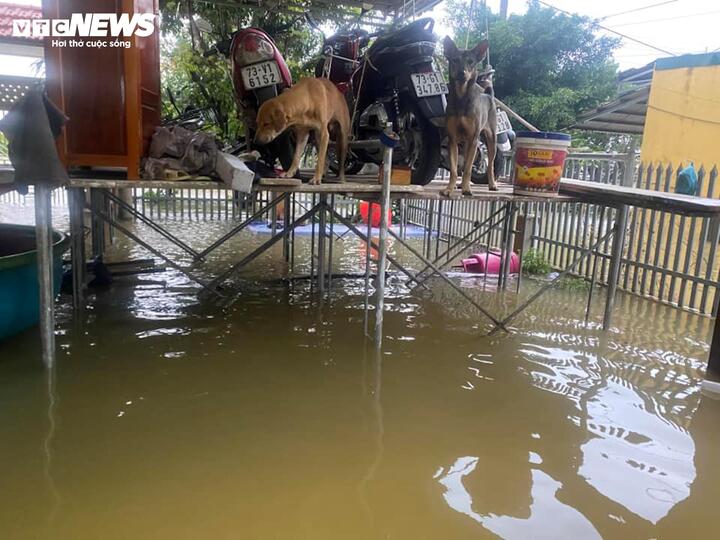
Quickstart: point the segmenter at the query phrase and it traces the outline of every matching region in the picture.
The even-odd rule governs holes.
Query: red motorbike
[[[260,145],[254,142],[257,112],[262,103],[278,95],[286,88],[292,86],[292,79],[288,66],[272,38],[262,30],[255,28],[247,28],[236,31],[230,39],[217,43],[211,53],[217,51],[231,60],[232,76],[235,99],[246,126],[246,148],[258,150],[266,163],[272,166],[277,158],[285,170],[291,166],[294,150],[294,143],[290,132],[286,132],[267,145]]]

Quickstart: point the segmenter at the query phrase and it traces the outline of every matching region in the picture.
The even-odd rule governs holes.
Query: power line
[[[647,47],[672,56],[677,56],[677,54],[672,52],[655,46],[617,31],[594,22],[597,27],[626,39],[637,43]],[[542,0],[537,0],[540,4],[570,16],[578,16],[578,14],[561,9]]]
[[[612,17],[623,15],[640,11],[672,3],[677,2],[677,0],[665,0],[665,1],[653,4],[646,6],[633,9],[613,14],[598,18],[597,20],[602,21]]]
[[[720,13],[720,9],[708,12],[692,14],[680,15],[672,17],[668,17],[656,19],[639,21],[616,24],[614,26],[615,28],[619,27],[645,24],[664,21],[673,20],[703,16],[707,15]]]

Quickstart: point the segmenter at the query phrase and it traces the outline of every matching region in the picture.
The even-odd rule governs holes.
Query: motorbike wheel
[[[294,155],[295,143],[294,134],[290,131],[285,131],[274,140],[266,145],[256,145],[252,142],[250,148],[260,152],[261,158],[269,167],[274,168],[277,159],[285,171],[290,168]],[[251,131],[250,137],[251,141],[254,139],[254,131]],[[238,146],[244,149],[245,145],[242,143]]]
[[[426,185],[434,179],[440,165],[441,157],[440,147],[441,139],[439,130],[425,119],[419,111],[417,106],[413,101],[403,100],[400,104],[400,114],[398,120],[400,141],[399,148],[403,157],[399,162],[412,168],[411,185]]]
[[[364,162],[360,160],[349,152],[348,153],[345,164],[345,173],[348,175],[357,174],[361,171],[365,164]],[[329,147],[328,146],[327,159],[328,167],[333,174],[338,175],[339,171],[339,165],[334,144],[332,141]]]
[[[485,145],[481,143],[481,148],[479,148],[473,165],[471,180],[472,184],[483,185],[488,184],[487,171],[487,165],[488,161],[487,156],[487,151]],[[496,181],[498,177],[498,171],[500,171],[503,166],[504,156],[503,152],[498,150],[496,153],[494,160],[494,169]]]
[[[294,135],[289,131],[285,131],[274,140],[267,146],[271,155],[279,160],[284,170],[288,170],[291,166],[294,155],[295,147]]]

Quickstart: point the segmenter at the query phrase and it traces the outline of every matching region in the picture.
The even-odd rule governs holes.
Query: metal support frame
[[[514,221],[516,210],[516,205],[512,202],[505,203],[505,220],[503,234],[504,243],[502,252],[501,269],[499,276],[499,287],[506,291],[509,279],[510,263],[512,256],[514,233]]]
[[[444,251],[440,250],[443,201],[427,200],[427,226],[421,249],[417,249],[405,239],[404,223],[398,234],[390,228],[388,216],[391,200],[392,148],[386,145],[383,149],[383,172],[381,193],[378,200],[381,214],[377,243],[372,239],[370,222],[365,233],[335,210],[335,196],[324,192],[314,194],[312,207],[297,218],[294,194],[289,191],[281,193],[258,209],[257,197],[253,197],[252,215],[202,251],[197,251],[118,197],[102,188],[91,188],[91,203],[85,203],[84,188],[70,189],[72,245],[75,293],[73,301],[76,307],[82,306],[84,279],[83,207],[91,210],[94,253],[101,254],[104,248],[104,224],[118,230],[197,283],[206,291],[228,301],[237,298],[236,291],[224,290],[222,284],[235,273],[282,240],[284,258],[293,269],[295,252],[295,229],[308,219],[312,219],[310,279],[322,295],[330,289],[333,275],[333,247],[335,219],[367,243],[365,266],[365,334],[369,337],[369,317],[371,266],[371,250],[377,249],[377,270],[375,274],[374,308],[375,314],[372,336],[376,347],[381,347],[383,339],[384,299],[388,264],[392,265],[409,278],[408,285],[427,288],[426,281],[436,275],[491,321],[494,326],[491,334],[500,329],[508,331],[507,324],[565,275],[571,272],[589,255],[595,254],[594,267],[598,258],[597,248],[614,233],[607,303],[603,323],[605,328],[609,327],[621,266],[627,216],[627,206],[618,207],[614,227],[591,247],[581,252],[569,266],[503,319],[496,318],[442,271],[467,246],[487,238],[488,253],[493,231],[501,229],[500,243],[504,252],[498,286],[507,289],[516,217],[519,207],[515,201],[492,202],[489,215],[481,222],[475,222],[471,230],[460,238],[453,239],[454,222],[450,223]],[[110,202],[126,211],[193,257],[194,262],[200,261],[263,215],[270,213],[272,217],[272,235],[267,241],[207,283],[197,278],[118,222],[107,208]],[[422,270],[416,273],[407,269],[387,252],[390,237],[423,263]],[[277,226],[278,205],[285,201],[282,230]],[[435,233],[435,258],[431,261],[433,233]],[[315,248],[315,228],[318,224],[317,248]],[[593,299],[591,290],[587,304]],[[400,213],[405,214],[404,204]]]
[[[374,242],[371,237],[371,232],[370,220],[368,220],[368,233],[366,234],[361,231],[347,219],[342,216],[333,209],[331,212],[336,219],[337,219],[359,238],[367,243],[368,247],[367,248],[366,259],[369,258],[370,249],[374,249],[379,252],[380,248],[379,244]],[[386,253],[387,261],[395,267],[407,277],[409,282],[416,279],[417,276],[404,267],[398,260],[389,254]],[[366,263],[366,271],[369,272],[370,265]],[[426,285],[420,284],[423,288],[427,289]]]
[[[99,220],[113,227],[158,257],[164,260],[169,265],[183,274],[206,290],[220,297],[225,296],[213,289],[209,285],[199,278],[191,274],[189,270],[180,266],[171,259],[149,244],[141,239],[123,225],[114,220],[102,210],[95,209],[91,206],[86,204],[86,208],[90,209],[94,217],[99,218]]]
[[[191,255],[197,260],[201,260],[202,256],[197,251],[156,223],[118,197],[113,194],[108,190],[100,190],[101,194],[107,199],[112,201],[116,204],[123,210],[160,234],[169,241],[187,253]]]
[[[36,184],[34,190],[35,222],[39,297],[39,322],[43,362],[46,368],[51,368],[55,362],[55,342],[54,329],[55,323],[53,266],[53,244],[51,198],[52,188],[45,184]]]
[[[286,194],[284,198],[283,215],[283,228],[287,226],[291,221],[291,203],[289,195],[290,194]],[[286,263],[289,263],[290,259],[290,249],[291,235],[286,235],[283,239],[283,257]]]
[[[461,288],[457,285],[449,278],[435,265],[409,244],[403,240],[395,233],[391,229],[388,233],[404,247],[434,271],[441,279],[447,283],[466,300],[475,307],[488,318],[498,327],[505,329],[504,323],[493,316],[483,307],[471,297]]]
[[[590,247],[582,251],[571,264],[544,285],[529,298],[501,321],[503,325],[507,325],[511,321],[544,293],[558,282],[566,275],[571,272],[587,257],[592,253],[596,251],[601,244],[614,234],[615,230],[613,229],[600,238]],[[492,335],[498,331],[501,327],[497,326],[487,335]]]
[[[258,219],[269,210],[276,207],[282,200],[286,200],[289,194],[283,193],[272,200],[267,205],[263,206],[244,221],[230,231],[219,238],[209,246],[197,254],[196,260],[204,259],[207,255],[236,235],[243,230],[253,222]],[[255,210],[255,197],[252,198],[253,202],[252,209]]]
[[[441,271],[457,254],[452,252],[458,247],[466,248],[465,244],[471,244],[479,242],[484,237],[490,234],[501,222],[493,223],[497,215],[502,211],[498,209],[482,222],[475,223],[472,229],[465,235],[450,245],[431,262]],[[407,286],[416,281],[415,288],[423,284],[437,273],[434,269],[431,273],[424,275],[431,267],[428,264],[407,282]],[[479,230],[480,234],[476,237],[473,237]],[[445,258],[445,263],[440,261]]]
[[[392,169],[392,159],[393,149],[389,146],[385,146],[383,158],[383,174],[382,189],[380,201],[380,216],[378,260],[377,267],[374,338],[376,348],[378,349],[382,346],[384,313],[384,302],[387,255],[387,236],[389,232],[388,213],[390,206],[390,189]]]
[[[371,248],[371,233],[372,213],[371,211],[372,207],[371,205],[367,221],[367,233],[365,238],[366,248],[364,283],[364,336],[369,337],[368,333],[369,293],[370,270]],[[350,228],[351,223],[349,222],[345,225]],[[359,230],[355,233],[359,235]]]
[[[68,195],[70,226],[71,252],[72,275],[73,281],[73,308],[77,310],[84,308],[85,277],[86,271],[85,242],[84,213],[84,190],[76,188],[68,188]]]
[[[598,261],[599,259],[596,249],[593,253],[593,259],[590,284],[588,293],[588,297],[586,307],[585,322],[587,323],[589,320],[591,309],[592,304],[592,300],[596,282]],[[600,219],[600,224],[604,223],[605,213],[606,209],[604,206],[601,210]]]
[[[321,209],[321,204],[317,203],[307,212],[290,224],[286,226],[280,231],[237,263],[233,265],[227,270],[215,278],[207,284],[207,288],[218,294],[214,289],[222,284],[229,277],[236,272],[263,253],[273,245],[288,235],[305,220],[315,215]]]
[[[621,205],[616,211],[616,215],[610,267],[608,278],[608,285],[607,296],[603,320],[603,329],[608,330],[612,321],[612,315],[619,279],[622,261],[622,256],[625,240],[628,209],[627,205]]]
[[[325,271],[326,269],[326,248],[325,250],[327,236],[326,225],[327,194],[322,193],[320,197],[319,209],[320,207],[319,218],[318,243],[318,263],[317,268],[318,274],[317,278],[318,282],[318,290],[321,295],[325,293],[326,277]]]
[[[91,253],[92,257],[102,256],[104,252],[105,244],[104,224],[101,220],[97,218],[96,213],[103,209],[103,198],[99,188],[90,188],[90,207],[92,211],[91,216]]]

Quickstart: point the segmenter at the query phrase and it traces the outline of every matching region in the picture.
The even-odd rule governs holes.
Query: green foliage
[[[163,88],[163,117],[173,117],[179,115],[169,100],[169,91],[173,95],[178,108],[182,111],[187,107],[209,108],[217,112],[216,134],[227,142],[235,141],[243,134],[242,126],[237,113],[229,68],[224,58],[217,56],[206,58],[189,43],[187,36],[179,36],[175,38],[169,37],[163,40],[161,50],[161,77]],[[202,88],[206,90],[207,94],[203,93]]]
[[[233,142],[243,136],[242,122],[234,99],[229,60],[219,55],[207,59],[202,54],[218,42],[230,39],[235,30],[252,26],[262,28],[274,39],[288,65],[294,80],[312,75],[312,58],[320,52],[323,36],[309,26],[302,12],[290,13],[278,10],[253,8],[184,0],[161,0],[163,41],[161,52],[161,65],[163,88],[163,113],[170,118],[178,113],[169,101],[167,89],[171,89],[181,111],[187,106],[217,108],[220,113],[218,135],[227,142]],[[356,14],[353,10],[329,8],[323,9],[313,8],[313,15],[320,21],[341,22]],[[200,17],[212,26],[211,33],[201,33],[195,25],[188,22],[195,17]],[[193,76],[207,88],[210,99],[203,95]]]
[[[635,148],[640,148],[640,142],[641,136],[637,135],[626,135],[594,132],[575,130],[571,130],[573,145],[574,148],[595,152],[609,152],[626,153],[630,150],[632,141],[635,140]]]
[[[531,0],[525,15],[510,15],[506,21],[488,11],[491,65],[496,69],[494,88],[497,96],[538,128],[545,130],[563,129],[575,122],[578,112],[597,106],[616,94],[616,67],[611,54],[620,42],[616,38],[598,37],[592,22],[589,18],[565,15]],[[454,39],[463,47],[467,35],[469,47],[483,38],[485,30],[485,14],[479,6],[471,17],[469,0],[447,0],[449,26],[458,29]]]
[[[589,282],[584,279],[580,277],[572,276],[566,276],[559,280],[559,287],[564,290],[571,292],[586,292],[589,290],[590,286]]]
[[[529,249],[523,254],[522,261],[522,270],[525,275],[546,275],[551,271],[551,267],[549,263],[541,252],[535,249]]]

